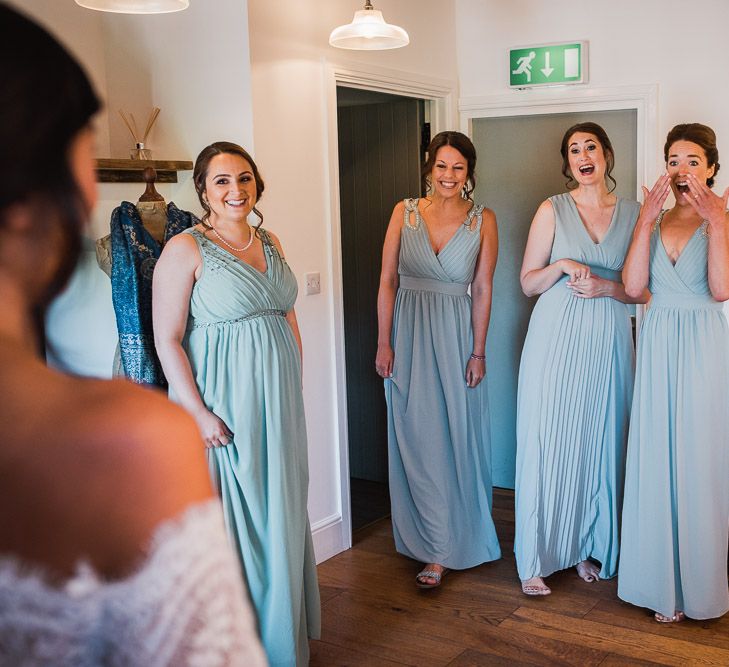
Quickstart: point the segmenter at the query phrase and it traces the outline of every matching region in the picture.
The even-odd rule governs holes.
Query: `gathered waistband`
[[[285,317],[287,312],[279,309],[266,309],[241,317],[229,320],[223,320],[211,322],[194,322],[190,328],[191,329],[196,329],[220,325],[229,325],[244,322],[266,316],[278,316]]]
[[[399,287],[402,289],[424,291],[432,292],[455,296],[462,296],[467,295],[468,285],[460,283],[448,283],[434,279],[424,278],[419,278],[401,275],[399,278]]]
[[[723,304],[715,300],[711,295],[664,293],[653,294],[650,303],[650,308],[674,308],[723,310]]]

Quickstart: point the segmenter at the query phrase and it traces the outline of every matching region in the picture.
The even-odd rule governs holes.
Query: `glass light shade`
[[[373,9],[357,10],[351,23],[337,27],[331,33],[329,39],[329,45],[339,48],[358,50],[381,50],[399,48],[409,44],[409,37],[406,31],[398,26],[386,23],[381,11]]]
[[[167,13],[179,11],[186,9],[189,5],[189,0],[75,0],[77,5],[90,9],[115,13],[136,14],[146,14]]]

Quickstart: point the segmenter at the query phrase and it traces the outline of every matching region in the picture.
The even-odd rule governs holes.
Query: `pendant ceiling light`
[[[340,48],[359,50],[379,50],[392,49],[406,46],[409,42],[409,36],[403,28],[385,22],[381,11],[374,9],[370,0],[366,0],[364,9],[355,12],[354,17],[351,23],[337,27],[331,33],[329,39],[329,45]]]
[[[75,0],[77,5],[86,8],[101,11],[129,14],[146,14],[167,13],[179,11],[186,9],[189,5],[189,0]]]

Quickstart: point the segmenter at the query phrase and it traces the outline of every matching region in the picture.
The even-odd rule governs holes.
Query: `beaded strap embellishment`
[[[193,323],[191,329],[196,329],[219,325],[229,325],[247,321],[267,316],[278,316],[285,317],[287,312],[279,309],[265,309],[252,314],[240,317],[235,319],[222,321]]]

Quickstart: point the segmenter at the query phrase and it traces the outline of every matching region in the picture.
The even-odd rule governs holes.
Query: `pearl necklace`
[[[250,248],[253,242],[254,238],[254,234],[253,229],[249,226],[249,230],[250,234],[249,239],[246,245],[241,248],[237,248],[232,245],[225,240],[217,231],[212,224],[210,226],[213,232],[220,241],[226,246],[230,249],[236,252],[241,252],[245,251]]]

